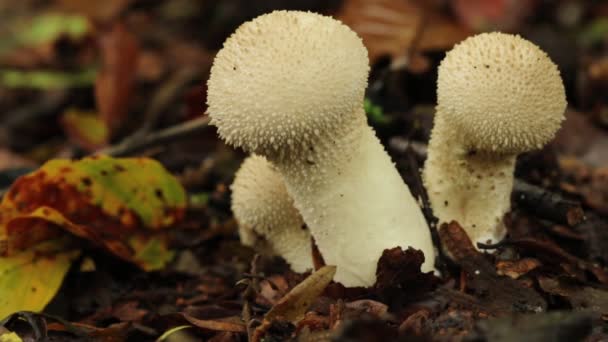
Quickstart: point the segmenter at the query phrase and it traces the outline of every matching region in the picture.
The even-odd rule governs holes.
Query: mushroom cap
[[[300,214],[294,206],[293,201],[288,194],[285,184],[281,175],[265,157],[253,155],[245,159],[235,176],[235,180],[231,186],[232,194],[232,210],[239,224],[253,228],[258,234],[267,237],[274,234],[273,229],[287,227],[296,225],[300,228],[303,224]]]
[[[287,11],[275,11],[243,24],[228,38],[214,60],[208,84],[208,111],[219,134],[227,143],[253,153],[266,154],[281,150],[288,151],[302,147],[307,148],[313,145],[318,136],[335,134],[360,114],[355,109],[361,106],[366,86],[369,68],[367,51],[359,37],[349,28],[333,18],[309,12]]]
[[[464,141],[467,148],[483,151],[503,153],[519,153],[541,147],[551,140],[563,121],[566,103],[564,86],[557,67],[541,49],[532,43],[518,36],[495,32],[476,35],[465,40],[454,47],[446,56],[439,66],[437,91],[438,101],[438,113],[456,127],[458,134]]]

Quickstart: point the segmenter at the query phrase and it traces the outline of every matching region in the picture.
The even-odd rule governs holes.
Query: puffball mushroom
[[[500,33],[484,33],[467,39],[454,47],[439,65],[437,88],[438,103],[423,176],[431,205],[440,222],[459,221],[473,242],[494,243],[504,238],[505,230],[502,218],[509,209],[517,154],[539,148],[554,137],[563,120],[566,103],[564,87],[557,67],[543,51],[532,43],[518,36]]]
[[[266,157],[279,170],[296,207],[307,224],[326,263],[337,266],[336,280],[347,286],[371,286],[375,281],[376,266],[383,250],[398,246],[405,248],[409,246],[423,251],[426,259],[422,269],[433,270],[434,251],[428,227],[421,211],[372,129],[367,125],[363,102],[369,68],[367,51],[359,37],[345,25],[332,18],[309,12],[275,11],[243,24],[228,39],[215,58],[208,83],[208,112],[221,137],[229,144]]]
[[[245,160],[236,174],[235,179],[231,187],[232,193],[232,200],[231,207],[239,226],[239,234],[243,244],[250,246],[266,254],[278,255],[284,258],[295,272],[304,272],[313,268],[310,232],[306,228],[301,216],[293,204],[281,176],[264,157],[253,155]]]

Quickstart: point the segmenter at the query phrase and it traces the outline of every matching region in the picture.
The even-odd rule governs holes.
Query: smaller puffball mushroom
[[[440,222],[459,221],[473,242],[494,243],[504,238],[505,230],[502,218],[509,209],[517,154],[539,148],[552,139],[563,121],[566,104],[564,87],[557,67],[544,52],[532,43],[517,36],[500,33],[484,33],[467,39],[455,46],[446,56],[439,66],[437,88],[438,101],[435,119],[428,150],[428,155],[423,174],[431,205]]]
[[[264,157],[253,155],[245,160],[236,174],[235,179],[231,187],[232,193],[232,209],[239,226],[239,234],[243,244],[254,248],[264,254],[278,255],[284,258],[295,272],[304,272],[313,268],[312,262],[311,239],[310,234],[287,192],[285,185],[281,176]]]
[[[335,280],[346,286],[371,286],[375,283],[377,263],[384,250],[399,246],[403,248],[412,247],[423,251],[425,258],[423,270],[432,271],[435,257],[429,228],[421,210],[371,127],[367,124],[363,104],[369,68],[367,51],[360,38],[349,28],[333,18],[313,13],[290,11],[275,11],[243,24],[226,41],[214,60],[208,83],[208,112],[221,137],[230,145],[267,157],[282,175],[288,191],[309,229],[326,263],[337,266]]]

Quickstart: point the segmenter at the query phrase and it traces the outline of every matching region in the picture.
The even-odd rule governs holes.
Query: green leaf
[[[0,70],[0,84],[8,88],[29,88],[45,90],[60,89],[74,87],[86,87],[90,86],[94,83],[97,73],[96,68],[90,68],[75,72],[41,71],[2,70]]]
[[[172,175],[157,161],[147,158],[113,158],[105,156],[98,156],[75,161],[57,159],[48,162],[42,166],[39,172],[45,172],[47,181],[52,182],[63,182],[76,188],[79,193],[87,194],[87,201],[101,208],[103,212],[120,220],[124,225],[133,226],[138,222],[132,222],[131,214],[134,214],[144,227],[151,229],[159,229],[173,224],[177,219],[176,215],[183,214],[186,204],[186,194],[183,188],[176,178]]]
[[[382,107],[373,103],[369,98],[364,98],[364,109],[368,117],[372,123],[381,124],[389,124],[392,120],[384,114]]]
[[[105,122],[100,117],[98,113],[89,111],[83,111],[71,108],[62,114],[61,121],[62,125],[68,136],[72,140],[81,147],[91,152],[97,149],[107,145],[110,135],[109,129]]]
[[[166,239],[162,239],[154,237],[143,241],[137,238],[132,239],[130,242],[130,246],[136,251],[137,251],[133,258],[143,265],[144,270],[156,270],[161,269],[175,257],[175,251],[168,249]]]
[[[47,42],[53,41],[62,36],[66,36],[71,39],[78,39],[83,37],[87,34],[92,31],[92,25],[85,16],[73,14],[55,13],[44,13],[31,18],[24,19],[20,17],[12,18],[7,22],[2,24],[8,29],[0,36],[0,53],[4,53],[13,49],[21,47],[32,47]]]
[[[168,249],[167,238],[162,229],[173,225],[184,217],[186,203],[186,193],[178,180],[156,161],[148,158],[114,158],[100,156],[74,161],[57,159],[49,161],[38,170],[17,179],[3,198],[0,208],[0,240],[6,247],[4,252],[10,254],[63,234],[57,227],[76,236],[89,240],[119,257],[134,263],[147,270],[162,268],[173,256],[173,252]]]
[[[586,26],[579,35],[579,40],[583,45],[587,46],[591,46],[599,42],[603,41],[608,34],[608,18],[602,17],[596,19]]]
[[[53,298],[60,287],[65,276],[68,271],[73,260],[79,256],[81,251],[69,248],[69,240],[65,238],[46,242],[11,256],[0,258],[0,319],[18,311],[32,311],[37,312],[42,311],[49,301]]]

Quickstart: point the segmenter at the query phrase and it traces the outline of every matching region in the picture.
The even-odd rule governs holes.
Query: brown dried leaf
[[[581,310],[589,310],[603,314],[608,314],[608,291],[594,288],[577,285],[564,279],[555,279],[547,277],[539,277],[538,281],[541,288],[546,292],[566,298],[570,303],[574,309]]]
[[[139,303],[136,301],[128,301],[118,305],[112,309],[112,315],[116,318],[123,322],[133,322],[140,321],[149,311],[142,309],[138,307]]]
[[[99,42],[103,64],[102,70],[98,74],[95,86],[95,95],[98,109],[102,119],[105,121],[111,132],[115,132],[121,125],[128,113],[128,108],[133,89],[139,54],[139,45],[136,36],[128,31],[125,25],[119,22],[114,25],[110,31],[102,35]]]
[[[260,303],[271,306],[276,304],[284,295],[288,291],[289,287],[288,283],[284,276],[279,275],[275,275],[260,281],[260,291],[259,295],[255,300]]]
[[[578,273],[577,270],[586,270],[594,274],[597,279],[604,284],[608,284],[608,273],[602,268],[595,264],[584,260],[567,252],[554,242],[549,240],[541,240],[533,238],[519,238],[514,240],[510,240],[508,243],[520,248],[524,248],[526,252],[530,253],[531,252],[540,259],[542,259],[549,263],[559,263],[561,267],[570,273]]]
[[[535,0],[455,0],[450,2],[455,13],[465,25],[477,31],[500,30],[505,31],[516,30],[527,16],[531,14]]]
[[[395,58],[406,56],[415,43],[418,51],[436,50],[446,50],[469,35],[467,31],[435,11],[423,7],[420,2],[409,0],[346,0],[338,18],[360,35],[369,52],[369,56],[372,63],[385,54]]]
[[[608,264],[608,249],[605,247],[608,246],[608,221],[605,219],[594,213],[586,212],[586,220],[580,224],[574,227],[575,231],[581,236],[586,246],[586,251],[588,255],[588,259],[595,260],[600,260],[604,262],[604,265]]]
[[[353,310],[370,314],[376,316],[380,317],[384,315],[388,312],[388,306],[385,304],[377,301],[366,299],[358,300],[351,302],[345,303],[345,308]]]
[[[182,313],[182,315],[187,321],[196,326],[200,328],[205,329],[216,331],[246,333],[246,327],[239,316],[235,316],[218,319],[198,319],[193,317],[186,313]]]
[[[595,167],[608,166],[608,156],[605,152],[608,148],[608,135],[600,128],[593,124],[587,115],[576,111],[568,110],[565,115],[566,119],[562,124],[562,128],[557,132],[556,137],[552,145],[555,146],[557,151],[560,156],[560,167],[566,171],[571,171],[575,164],[589,165]]]
[[[540,312],[545,310],[547,305],[544,299],[534,290],[513,279],[498,275],[493,264],[474,248],[466,233],[457,222],[453,221],[451,223],[442,225],[439,230],[439,236],[446,252],[462,269],[466,278],[466,288],[472,290],[476,298],[486,305],[490,313],[498,315],[514,312]]]
[[[467,336],[467,341],[520,342],[545,341],[595,341],[595,339],[591,339],[589,335],[592,329],[592,318],[588,313],[561,311],[555,311],[539,314],[509,315],[511,316],[490,319],[477,322],[473,334]]]
[[[542,265],[540,261],[536,259],[532,258],[524,258],[519,260],[513,261],[499,261],[496,266],[498,275],[505,275],[510,277],[516,279]]]
[[[108,20],[115,17],[129,5],[133,0],[115,0],[93,1],[69,0],[59,0],[58,5],[64,10],[86,15],[95,19],[103,21]]]
[[[13,168],[32,167],[36,165],[33,161],[27,159],[17,154],[16,154],[5,148],[0,148],[0,170],[4,170]]]
[[[376,273],[377,277],[373,290],[382,301],[389,304],[392,310],[398,310],[402,308],[407,304],[421,299],[438,285],[439,279],[433,275],[433,272],[423,273],[420,268],[424,261],[424,254],[420,251],[409,247],[405,252],[399,247],[385,250],[379,260]]]
[[[295,323],[303,318],[306,312],[315,299],[323,292],[327,285],[331,282],[336,271],[336,266],[325,266],[316,271],[295,287],[288,293],[265,315],[264,320],[271,321],[281,318]]]

